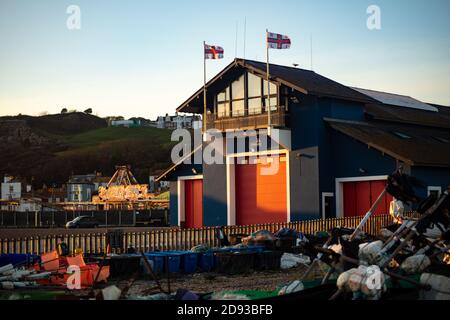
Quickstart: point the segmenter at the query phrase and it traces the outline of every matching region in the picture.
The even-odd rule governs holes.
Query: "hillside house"
[[[201,121],[200,116],[194,115],[181,115],[177,113],[175,116],[170,116],[167,114],[164,116],[159,116],[156,121],[156,127],[160,129],[188,129],[195,128],[196,122]]]
[[[110,178],[108,177],[103,177],[98,173],[92,173],[94,174],[78,175],[72,175],[67,183],[67,202],[89,202],[92,200],[92,196],[97,193],[100,186],[106,187]]]
[[[22,198],[23,193],[27,193],[31,191],[31,185],[27,184],[22,181],[10,176],[4,176],[3,182],[1,184],[1,199],[4,200],[17,200]]]
[[[111,122],[111,126],[114,127],[121,127],[132,128],[141,127],[141,120],[139,119],[131,119],[127,120],[112,120]]]

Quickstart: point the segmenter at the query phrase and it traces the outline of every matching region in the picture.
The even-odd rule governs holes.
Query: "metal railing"
[[[188,250],[199,244],[206,244],[211,247],[215,247],[219,245],[216,235],[217,227],[205,227],[198,229],[182,229],[177,227],[164,229],[126,232],[92,232],[77,234],[65,234],[39,235],[24,237],[2,238],[0,233],[0,253],[28,253],[39,254],[54,250],[58,243],[66,243],[71,253],[77,248],[81,248],[86,254],[103,254],[109,242],[112,252],[121,253],[131,247],[138,251],[148,252],[153,251],[180,250]],[[250,234],[259,230],[267,230],[271,232],[275,232],[282,228],[291,228],[306,234],[313,234],[320,231],[328,231],[338,226],[352,228],[356,228],[362,217],[339,218],[283,223],[263,224],[244,226],[225,226],[223,230],[227,236],[235,234]],[[366,233],[374,235],[384,226],[392,223],[392,217],[388,215],[370,217],[363,229]]]
[[[268,123],[268,113],[262,109],[257,109],[262,111],[257,113],[254,109],[250,109],[243,114],[233,113],[233,115],[229,116],[214,114],[207,114],[206,120],[206,125],[207,129],[216,129],[223,131],[233,129],[239,129],[243,130],[250,129],[255,129],[267,127]],[[276,127],[287,127],[287,114],[285,106],[271,107],[271,124]]]

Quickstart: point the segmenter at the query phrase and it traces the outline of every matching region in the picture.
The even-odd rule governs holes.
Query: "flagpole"
[[[203,48],[204,66],[204,86],[203,90],[204,98],[204,103],[203,122],[203,126],[202,131],[203,133],[206,132],[206,118],[207,108],[206,89],[206,63],[205,48],[206,44],[204,40],[203,43]]]
[[[271,131],[271,112],[270,93],[270,84],[269,80],[270,78],[269,59],[269,54],[268,29],[266,29],[266,48],[267,68],[267,83],[268,103],[268,134],[270,137]]]

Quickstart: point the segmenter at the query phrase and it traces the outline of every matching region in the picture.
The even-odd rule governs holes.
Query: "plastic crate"
[[[198,267],[198,258],[199,254],[195,252],[184,252],[181,257],[181,268],[182,272],[187,273],[194,273],[197,271]]]
[[[252,271],[254,265],[254,261],[256,253],[252,252],[228,252],[222,253],[218,252],[220,253],[216,253],[217,259],[217,266],[216,270],[220,273],[233,274],[241,274],[248,273]]]
[[[259,271],[260,270],[276,270],[280,269],[282,253],[278,251],[262,251],[264,252],[257,253],[255,256],[254,265],[254,269]]]
[[[179,252],[162,252],[160,253],[164,260],[164,270],[165,272],[169,271],[171,273],[179,273],[180,271],[181,261],[181,257],[183,254]]]
[[[153,272],[156,273],[162,273],[164,270],[164,265],[165,261],[164,260],[164,256],[157,252],[147,253],[145,255],[151,264]]]
[[[110,273],[111,278],[118,278],[120,279],[128,277],[135,273],[140,271],[140,267],[141,257],[140,255],[131,254],[129,255],[112,256],[109,261]]]
[[[35,263],[40,261],[40,256],[32,254],[0,254],[0,267],[10,264],[14,266],[29,266],[34,264]]]
[[[212,251],[207,251],[209,252],[206,252],[199,254],[199,266],[201,271],[205,272],[209,272],[213,270],[215,265],[214,261],[215,255],[216,254]]]

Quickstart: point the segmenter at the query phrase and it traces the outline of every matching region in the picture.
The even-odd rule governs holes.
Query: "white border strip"
[[[442,193],[442,187],[438,186],[428,186],[427,189],[427,196],[430,196],[431,192],[434,191],[438,191],[439,197]]]
[[[321,203],[322,215],[322,219],[326,219],[325,208],[325,198],[328,197],[334,197],[334,193],[328,192],[322,192]]]
[[[197,175],[193,176],[182,176],[178,177],[177,183],[178,203],[178,226],[182,227],[181,226],[181,221],[185,221],[185,181],[188,180],[203,180],[203,175]],[[203,197],[202,200],[203,202]]]

